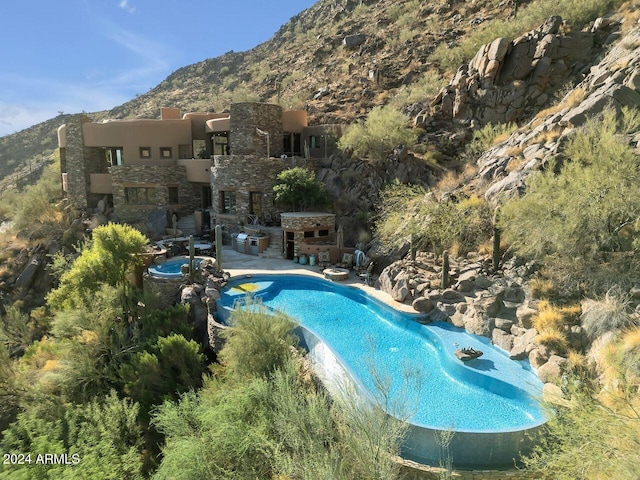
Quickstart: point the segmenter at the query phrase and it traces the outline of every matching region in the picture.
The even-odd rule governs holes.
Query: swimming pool
[[[376,396],[381,382],[388,385],[392,408],[388,413],[405,418],[408,412],[412,427],[403,449],[403,456],[428,463],[440,460],[440,448],[437,437],[439,431],[450,430],[456,432],[449,449],[455,465],[511,465],[519,450],[525,450],[529,447],[526,432],[536,428],[545,422],[545,415],[537,400],[542,396],[542,384],[526,362],[512,362],[503,351],[489,344],[487,339],[469,334],[448,324],[441,322],[423,325],[415,321],[418,316],[399,312],[354,287],[339,285],[317,278],[298,275],[258,275],[251,278],[233,278],[224,290],[218,303],[218,311],[223,319],[249,293],[258,298],[267,308],[283,311],[300,322],[300,339],[329,380],[345,374],[369,397]],[[483,357],[464,364],[455,358],[454,351],[464,345],[484,351]]]
[[[149,273],[153,276],[161,278],[178,278],[182,276],[181,269],[183,265],[188,265],[189,261],[189,257],[181,256],[169,259],[163,263],[159,264],[155,264],[148,267]],[[196,269],[203,259],[202,257],[194,257],[194,265]]]

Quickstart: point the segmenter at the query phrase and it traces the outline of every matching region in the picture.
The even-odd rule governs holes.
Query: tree
[[[581,130],[575,133],[563,151],[562,160],[531,176],[524,196],[506,203],[501,210],[500,222],[506,240],[521,254],[554,265],[554,273],[562,278],[561,282],[568,286],[584,286],[600,293],[621,282],[632,282],[639,266],[631,253],[640,246],[636,240],[640,231],[640,190],[636,187],[640,181],[640,168],[639,155],[618,135],[633,113],[627,109],[619,122],[614,110],[606,110],[602,115],[589,120]]]
[[[352,148],[354,156],[361,158],[367,157],[375,161],[382,161],[397,147],[401,145],[411,149],[415,144],[417,139],[417,133],[408,126],[408,118],[397,110],[390,106],[376,107],[369,112],[365,121],[350,125],[345,131],[338,144],[341,149]]]
[[[479,243],[490,237],[491,225],[490,209],[485,201],[477,197],[472,197],[456,202],[450,199],[438,202],[431,193],[419,186],[404,185],[396,181],[385,188],[381,193],[377,207],[378,213],[375,225],[376,235],[388,246],[397,247],[408,241],[411,236],[416,248],[424,249],[431,247],[437,255],[455,244],[460,252],[469,251],[477,247]]]
[[[128,400],[120,400],[114,391],[100,401],[96,400],[84,405],[69,404],[50,397],[43,399],[19,415],[17,420],[3,435],[0,445],[3,452],[31,452],[31,464],[17,465],[0,465],[0,478],[53,478],[67,480],[89,478],[104,479],[141,478],[141,439],[137,421],[138,405]],[[74,465],[35,463],[39,453],[66,454],[67,461]]]
[[[277,177],[277,182],[273,188],[276,203],[287,205],[291,206],[295,211],[303,211],[309,208],[314,207],[320,208],[326,205],[328,201],[328,195],[323,185],[315,182],[315,173],[301,167],[295,167],[280,172]]]
[[[110,223],[94,229],[91,241],[84,245],[79,256],[73,263],[69,269],[62,274],[59,287],[51,291],[47,297],[49,304],[55,309],[59,310],[63,308],[89,305],[92,301],[92,294],[96,292],[105,284],[120,288],[124,300],[128,283],[127,276],[135,266],[140,265],[142,261],[139,255],[144,252],[147,241],[146,237],[132,226]]]

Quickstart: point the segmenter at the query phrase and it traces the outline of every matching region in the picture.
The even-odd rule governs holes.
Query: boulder
[[[532,350],[529,354],[529,361],[532,367],[537,369],[548,361],[549,356],[545,350],[539,347]]]
[[[510,353],[509,357],[514,360],[521,360],[527,358],[529,354],[536,346],[533,342],[537,335],[537,331],[533,328],[525,331],[523,335],[515,338],[514,345]]]
[[[556,355],[552,355],[546,363],[538,368],[537,372],[539,377],[541,381],[545,383],[552,382],[554,383],[559,382],[564,372],[567,362],[565,358]]]
[[[428,313],[432,311],[435,307],[433,301],[428,298],[424,297],[418,297],[412,302],[412,306],[417,312],[422,313]]]
[[[510,352],[513,346],[514,341],[514,337],[501,329],[495,328],[492,332],[491,337],[492,343],[497,346],[508,352]]]
[[[442,293],[442,299],[446,301],[453,302],[461,301],[465,298],[462,295],[455,290],[451,288],[446,288]]]
[[[409,294],[408,282],[406,278],[402,278],[392,287],[390,294],[393,299],[398,302],[402,302],[406,299]]]
[[[366,41],[367,37],[365,34],[356,34],[352,35],[349,35],[344,38],[342,44],[348,49],[354,49],[361,45]]]
[[[24,290],[28,290],[32,285],[41,268],[41,262],[38,257],[34,256],[29,262],[26,267],[18,277],[15,284],[15,288],[18,288]]]
[[[559,386],[552,383],[545,383],[543,387],[543,397],[544,401],[553,404],[566,407],[570,407],[570,403],[564,396],[562,390]]]
[[[475,288],[475,282],[469,279],[465,279],[463,280],[458,281],[454,288],[459,291],[462,292],[472,292]]]

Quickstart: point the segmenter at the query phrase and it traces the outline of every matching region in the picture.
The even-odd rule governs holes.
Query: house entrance
[[[295,233],[291,231],[284,231],[285,239],[285,259],[293,260],[295,252],[295,244],[294,240],[295,236]]]
[[[204,209],[208,209],[212,207],[212,192],[210,184],[205,186],[202,186],[202,195],[201,193],[202,202],[201,207]]]

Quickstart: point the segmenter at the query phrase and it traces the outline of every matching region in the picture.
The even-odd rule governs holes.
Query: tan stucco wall
[[[124,163],[129,165],[159,163],[175,164],[175,160],[179,158],[179,145],[192,145],[192,123],[190,119],[168,120],[137,120],[114,121],[103,123],[83,123],[84,146],[95,147],[123,147]],[[170,147],[172,151],[172,160],[160,158],[160,147]],[[140,158],[140,147],[151,147],[151,157],[144,159]]]
[[[66,124],[64,124],[59,127],[57,131],[58,139],[58,147],[61,148],[66,148],[67,144],[66,137]]]
[[[285,132],[302,133],[304,129],[308,124],[307,112],[303,110],[288,110],[283,112],[282,120],[283,124],[282,130]]]

